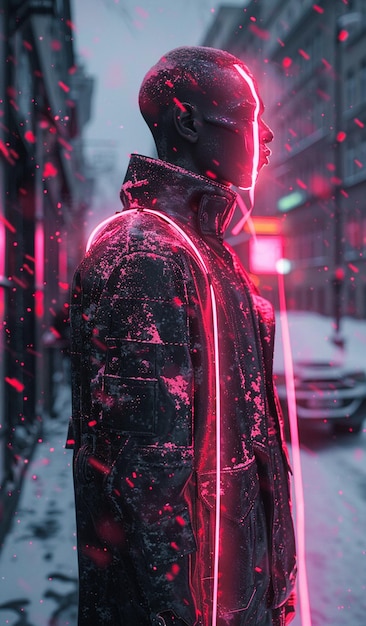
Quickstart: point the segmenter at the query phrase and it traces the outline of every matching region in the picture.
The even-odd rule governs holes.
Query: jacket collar
[[[121,189],[120,198],[125,209],[137,208],[139,209],[152,208],[177,217],[194,227],[203,236],[213,236],[221,242],[234,211],[236,203],[236,193],[222,184],[212,181],[204,176],[199,175],[167,162],[140,155],[132,154],[124,182]]]

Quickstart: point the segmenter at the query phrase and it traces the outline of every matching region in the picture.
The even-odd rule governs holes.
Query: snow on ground
[[[49,626],[51,616],[60,612],[60,618],[53,624],[76,626],[77,568],[74,507],[71,469],[72,451],[64,449],[68,420],[70,413],[70,391],[68,386],[60,387],[56,405],[57,418],[45,418],[42,441],[36,445],[36,450],[25,477],[20,498],[13,522],[11,531],[5,540],[4,546],[0,554],[0,624],[31,626]],[[60,610],[64,604],[66,608],[61,614]],[[25,621],[18,621],[22,615]]]

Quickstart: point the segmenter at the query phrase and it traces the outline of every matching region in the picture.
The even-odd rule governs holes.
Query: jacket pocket
[[[107,375],[103,377],[103,389],[101,394],[102,416],[102,423],[107,429],[119,433],[125,433],[137,435],[156,435],[157,424],[156,413],[157,379],[150,379],[126,378],[113,375]]]
[[[221,471],[220,524],[219,579],[219,614],[229,619],[233,612],[247,611],[249,615],[254,615],[259,605],[265,598],[269,583],[268,549],[264,509],[259,494],[259,488],[256,464],[248,466],[230,469],[225,468]],[[215,472],[208,472],[199,475],[199,495],[205,505],[208,516],[207,532],[211,535],[206,550],[206,554],[202,560],[204,564],[203,581],[204,596],[207,603],[212,599],[212,558],[214,541],[216,500],[215,493]]]

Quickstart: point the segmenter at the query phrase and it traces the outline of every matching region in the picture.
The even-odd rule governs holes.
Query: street
[[[363,432],[359,435],[332,435],[326,425],[300,430],[301,452],[301,460],[303,475],[305,503],[305,532],[306,562],[311,612],[311,626],[364,626],[366,622],[366,467],[366,431],[364,422]],[[302,625],[298,608],[298,613],[292,626]]]
[[[68,389],[64,388],[59,399],[58,417],[47,421],[43,438],[28,469],[19,504],[11,531],[0,554],[0,625],[16,626],[76,626],[76,574],[75,531],[71,471],[71,452],[63,449],[70,407]],[[306,560],[311,611],[311,626],[365,626],[366,604],[366,421],[361,435],[332,435],[325,426],[301,431],[301,461],[305,494]],[[298,612],[292,626],[303,626],[298,605]]]

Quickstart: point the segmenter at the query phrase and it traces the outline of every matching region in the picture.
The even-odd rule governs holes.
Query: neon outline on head
[[[242,189],[249,190],[251,195],[254,193],[254,189],[258,174],[259,158],[259,125],[258,121],[260,108],[260,102],[258,94],[257,94],[253,80],[245,70],[238,64],[234,64],[234,67],[246,82],[249,88],[256,105],[254,112],[254,118],[252,126],[253,138],[253,156],[251,180],[251,185],[248,187],[241,187]]]

